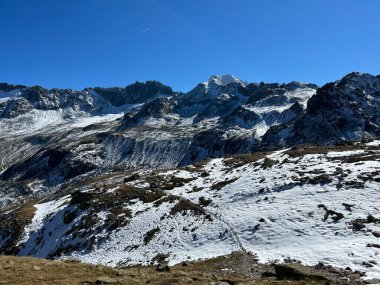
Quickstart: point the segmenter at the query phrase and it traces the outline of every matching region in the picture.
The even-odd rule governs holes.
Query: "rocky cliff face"
[[[308,102],[306,111],[304,115],[300,116],[290,124],[275,127],[265,135],[263,142],[269,144],[290,146],[297,144],[308,143],[324,145],[333,144],[346,141],[372,140],[380,135],[380,76],[373,76],[369,74],[351,73],[340,80],[326,85],[318,89],[316,95],[312,97]]]

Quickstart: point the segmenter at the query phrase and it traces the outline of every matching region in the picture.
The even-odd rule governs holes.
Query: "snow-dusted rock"
[[[296,119],[292,124],[274,128],[264,137],[264,143],[283,145],[292,145],[306,143],[322,144],[323,145],[334,144],[343,141],[356,141],[372,139],[380,136],[380,76],[374,76],[369,74],[355,73],[351,73],[340,80],[326,85],[318,89],[316,95],[312,97],[307,104],[306,114]]]

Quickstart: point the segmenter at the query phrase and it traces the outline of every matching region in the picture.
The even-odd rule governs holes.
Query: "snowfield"
[[[39,132],[46,133],[53,131],[60,131],[89,126],[94,124],[114,121],[123,117],[124,113],[107,114],[92,116],[84,112],[74,112],[70,110],[57,109],[59,110],[32,110],[32,111],[11,119],[0,119],[0,135],[3,137],[11,137],[19,135],[34,135]]]
[[[379,183],[367,182],[364,189],[348,187],[337,189],[339,178],[325,185],[294,185],[294,176],[300,174],[297,169],[307,169],[306,175],[319,171],[328,174],[333,174],[338,167],[351,172],[345,179],[355,181],[361,174],[380,170],[380,161],[368,161],[363,164],[355,165],[337,164],[326,159],[333,154],[329,153],[323,156],[319,155],[306,155],[300,160],[294,159],[295,164],[288,162],[278,167],[274,167],[268,170],[262,170],[260,165],[254,167],[246,165],[235,170],[231,173],[226,173],[223,169],[222,159],[213,161],[207,166],[215,175],[215,179],[238,179],[222,189],[216,194],[212,191],[201,191],[196,194],[189,194],[186,190],[193,186],[204,186],[203,182],[193,181],[194,185],[179,188],[175,190],[177,195],[182,195],[194,201],[201,196],[212,199],[214,205],[208,208],[219,220],[224,221],[239,239],[244,250],[257,254],[262,262],[269,262],[277,259],[282,260],[289,258],[298,260],[310,266],[320,262],[342,268],[348,267],[367,272],[367,276],[372,278],[380,276],[380,268],[377,264],[369,269],[363,269],[363,262],[379,260],[380,250],[366,246],[379,241],[372,233],[353,232],[351,224],[354,219],[363,218],[370,214],[378,214],[380,209],[379,198],[380,198]],[[330,218],[324,220],[325,209],[317,206],[323,204],[331,210],[343,213],[344,217],[337,222]],[[270,159],[278,160],[280,164],[289,157],[282,151],[269,156]],[[351,211],[347,211],[342,204],[354,205]],[[372,228],[380,231],[380,223]],[[358,152],[350,152],[343,155],[355,154]]]
[[[261,154],[253,159],[246,156],[216,159],[195,166],[145,175],[126,183],[131,186],[142,187],[147,185],[147,193],[154,193],[161,183],[175,182],[158,197],[153,200],[131,197],[122,204],[123,210],[117,217],[129,216],[126,223],[119,224],[116,230],[109,230],[107,216],[115,210],[103,206],[103,211],[91,212],[87,209],[77,209],[67,196],[48,202],[36,205],[37,210],[31,224],[27,226],[20,242],[21,246],[20,254],[46,257],[53,256],[60,259],[70,257],[78,258],[85,262],[113,265],[149,264],[157,254],[169,254],[170,265],[186,260],[206,259],[238,251],[248,252],[256,255],[261,262],[279,261],[294,259],[308,265],[314,265],[320,262],[340,268],[349,268],[367,273],[365,278],[380,278],[379,253],[380,211],[380,148],[377,143],[367,145],[358,145],[350,149],[310,148],[277,151],[266,155]],[[108,182],[110,190],[103,192],[90,186],[84,193],[94,193],[95,201],[102,201],[102,195],[116,194],[115,199],[121,199],[119,190],[126,185],[119,180],[110,178]],[[72,234],[78,222],[86,218],[86,213],[93,216],[97,222],[87,232]],[[72,221],[63,222],[64,216],[76,210]],[[95,244],[90,250],[84,246],[90,238]],[[181,210],[178,206],[181,201],[189,201],[188,205]]]

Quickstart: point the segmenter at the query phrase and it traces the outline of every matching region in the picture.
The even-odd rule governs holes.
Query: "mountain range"
[[[137,82],[124,88],[88,88],[82,91],[54,89],[48,90],[38,86],[30,87],[0,84],[0,111],[1,179],[6,181],[37,179],[44,180],[42,184],[51,186],[85,173],[118,167],[124,169],[168,168],[187,165],[209,158],[221,157],[225,155],[248,153],[259,150],[266,150],[308,143],[324,145],[373,139],[379,135],[379,104],[380,77],[367,74],[352,73],[338,81],[319,88],[315,85],[296,82],[285,84],[246,83],[232,76],[212,76],[209,81],[200,84],[188,93],[175,92],[169,87],[154,81],[143,83]]]

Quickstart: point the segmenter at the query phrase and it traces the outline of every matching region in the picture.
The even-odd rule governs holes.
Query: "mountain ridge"
[[[232,76],[212,76],[207,87],[203,82],[187,93],[179,93],[156,81],[138,82],[123,88],[97,88],[78,91],[67,89],[44,89],[40,87],[26,87],[12,99],[5,99],[5,93],[13,92],[22,85],[13,86],[2,84],[0,107],[0,145],[4,146],[0,153],[2,157],[0,179],[15,182],[27,179],[37,180],[45,186],[61,183],[68,177],[75,177],[95,171],[107,171],[111,169],[168,168],[187,165],[209,158],[276,149],[308,143],[324,145],[353,141],[370,140],[379,136],[380,114],[380,77],[361,73],[350,73],[342,79],[319,88],[315,85],[293,81],[287,84],[269,83],[246,83]],[[58,161],[58,163],[46,163],[46,161]],[[340,111],[343,105],[345,112]],[[317,123],[320,127],[314,128]]]

